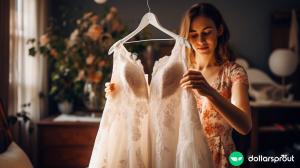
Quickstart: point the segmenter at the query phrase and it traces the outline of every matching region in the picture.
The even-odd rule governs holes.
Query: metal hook
[[[148,0],[147,1],[147,5],[149,13],[151,12],[151,11]]]

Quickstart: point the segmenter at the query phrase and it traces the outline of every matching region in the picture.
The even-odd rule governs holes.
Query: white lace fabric
[[[144,76],[143,65],[122,45],[118,46],[114,53],[114,62],[111,82],[118,84],[118,92],[114,96],[107,100],[96,139],[89,166],[89,168],[173,168],[209,168],[213,166],[210,152],[205,137],[197,110],[195,98],[192,92],[180,87],[179,82],[187,68],[185,60],[185,50],[184,39],[181,38],[177,40],[170,56],[166,56],[157,61],[153,68],[152,79],[149,88]]]

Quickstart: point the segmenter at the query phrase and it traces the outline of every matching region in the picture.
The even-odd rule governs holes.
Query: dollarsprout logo
[[[231,153],[228,159],[229,159],[229,161],[232,166],[239,166],[244,162],[244,158],[243,154],[237,151],[235,151]]]

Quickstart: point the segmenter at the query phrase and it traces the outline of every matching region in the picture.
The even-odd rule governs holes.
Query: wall
[[[251,0],[246,1],[234,0],[211,0],[202,2],[209,2],[215,5],[222,13],[228,25],[231,32],[231,43],[234,49],[238,51],[245,58],[250,61],[251,65],[266,70],[268,70],[267,60],[271,52],[270,31],[270,24],[271,12],[277,10],[289,10],[293,8],[300,8],[300,1],[296,0]],[[193,4],[202,1],[188,0],[175,0],[171,1],[153,0],[149,0],[151,11],[155,13],[164,27],[174,30],[174,29],[178,29],[183,13],[187,9]],[[135,28],[139,22],[144,13],[147,12],[146,0],[107,0],[106,5],[113,5],[117,7],[122,18],[130,27]],[[52,0],[52,16],[59,16],[59,14],[56,7],[60,5],[65,5],[71,7],[69,8],[79,7],[81,11],[87,11],[91,10],[95,12],[101,12],[103,9],[103,5],[98,5],[92,0]]]
[[[278,80],[278,78],[274,77],[271,73],[268,66],[268,59],[272,51],[271,48],[271,29],[270,24],[272,12],[282,10],[300,9],[300,0],[252,0],[212,0],[208,1],[182,0],[149,0],[151,11],[155,13],[163,26],[171,30],[178,30],[182,15],[192,4],[199,2],[209,2],[215,5],[221,12],[231,32],[231,40],[230,42],[234,50],[249,61],[250,66],[258,68],[263,70],[269,74],[275,79]],[[146,4],[146,0],[107,0],[106,5],[113,5],[117,7],[124,22],[132,28],[135,28],[138,24],[141,18],[148,10]],[[79,12],[74,13],[74,16],[82,14],[83,11],[93,11],[99,13],[104,9],[103,5],[98,5],[92,0],[52,0],[51,10],[54,17],[59,17],[58,6],[67,6],[71,8],[79,8]]]

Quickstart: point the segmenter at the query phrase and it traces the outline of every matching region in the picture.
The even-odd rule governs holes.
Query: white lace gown
[[[143,67],[140,60],[136,60],[130,52],[129,53],[123,45],[116,46],[113,57],[114,61],[111,82],[118,84],[118,89],[114,95],[107,100],[94,146],[89,166],[89,168],[173,168],[212,168],[212,162],[211,155],[204,135],[197,110],[195,99],[193,93],[189,90],[181,88],[179,82],[187,68],[185,60],[185,47],[183,38],[176,39],[176,41],[170,56],[165,56],[155,63],[152,75],[152,80],[149,87],[144,77]]]

